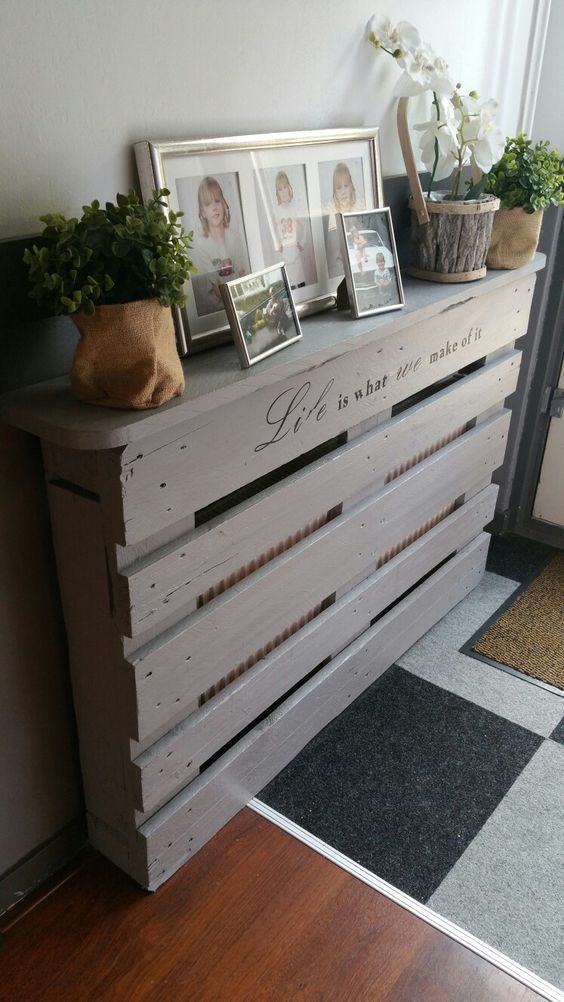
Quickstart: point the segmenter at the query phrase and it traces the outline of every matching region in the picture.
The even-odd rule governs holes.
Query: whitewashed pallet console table
[[[158,410],[142,413],[110,411],[73,402],[66,379],[46,382],[7,399],[7,420],[41,439],[67,633],[91,842],[145,887],[154,889],[187,860],[309,741],[475,585],[483,573],[489,537],[482,530],[494,513],[496,490],[490,479],[502,462],[510,416],[503,403],[516,387],[520,356],[513,342],[526,332],[536,270],[544,263],[541,257],[517,272],[498,272],[473,285],[446,286],[408,280],[405,310],[357,321],[332,311],[303,321],[304,340],[251,369],[240,371],[233,346],[219,348],[186,361],[186,395]]]

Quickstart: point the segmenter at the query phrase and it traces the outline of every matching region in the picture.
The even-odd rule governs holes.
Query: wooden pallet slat
[[[339,433],[375,415],[438,380],[508,344],[526,333],[530,282],[523,280],[494,290],[489,297],[470,300],[417,325],[393,333],[301,375],[266,388],[197,419],[185,435],[148,454],[124,449],[120,502],[123,507],[124,538],[116,542],[132,543],[178,520],[187,511],[196,511],[242,485],[259,477]]]
[[[489,538],[482,534],[374,626],[289,699],[269,719],[267,725],[259,725],[221,760],[141,826],[138,837],[147,847],[147,887],[155,890],[180,863],[185,861],[299,752],[315,733],[325,726],[407,649],[435,622],[458,602],[479,582],[484,570]]]
[[[347,499],[375,489],[399,467],[409,468],[415,455],[426,450],[452,429],[457,433],[482,410],[501,403],[516,387],[521,353],[513,350],[498,360],[413,407],[333,453],[239,506],[234,510],[126,568],[118,575],[115,588],[116,616],[126,635],[133,636],[193,600],[222,577],[234,572],[323,511],[327,511]]]
[[[506,412],[485,422],[388,485],[379,495],[354,508],[189,618],[184,625],[132,657],[138,725],[136,740],[144,738],[233,667],[233,650],[237,659],[268,642],[281,626],[292,622],[303,609],[313,607],[330,593],[376,563],[378,557],[448,503],[491,474],[502,461],[510,413]],[[249,622],[254,626],[249,635]]]
[[[179,724],[132,762],[132,785],[138,810],[148,812],[173,795],[197,773],[198,768],[256,717],[310,672],[323,660],[337,653],[367,629],[374,617],[454,551],[467,545],[492,518],[498,487],[491,485],[429,532],[427,538],[421,538],[347,594],[342,599],[286,642],[247,674],[240,678],[201,709]]]

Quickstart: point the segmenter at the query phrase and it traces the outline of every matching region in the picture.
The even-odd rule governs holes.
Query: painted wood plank
[[[521,353],[513,351],[494,363],[464,378],[381,425],[361,435],[350,443],[199,528],[174,541],[123,570],[115,582],[115,613],[121,628],[127,636],[134,636],[178,610],[222,579],[236,572],[319,515],[352,498],[356,503],[394,468],[403,466],[443,437],[476,417],[481,409],[497,407],[516,387]],[[122,550],[120,560],[122,567],[126,558]]]
[[[121,486],[124,525],[121,543],[135,542],[265,474],[439,380],[525,334],[531,295],[527,285],[516,284],[495,290],[490,297],[470,301],[432,319],[384,337],[338,359],[306,369],[302,373],[204,415],[190,424],[185,435],[148,454],[145,448],[134,457],[130,450],[124,450]]]
[[[185,861],[301,750],[307,742],[337,715],[443,615],[467,594],[481,580],[490,537],[483,535],[454,557],[299,690],[184,791],[172,800],[141,827],[138,835],[146,842],[149,888],[154,889]]]
[[[49,479],[60,479],[76,485],[98,495],[100,491],[100,484],[98,468],[98,452],[81,452],[60,447],[44,441],[43,446],[43,455],[44,467]]]
[[[111,617],[111,598],[105,559],[101,506],[96,500],[58,485],[49,485],[48,492],[62,600],[69,650],[74,705],[77,719],[81,768],[87,805],[92,812],[117,828],[131,826],[130,795],[126,785],[126,764],[129,758],[127,734],[132,722],[124,718],[127,705],[122,688],[128,669],[123,661],[119,636]]]
[[[471,431],[388,485],[384,491],[341,516],[194,614],[172,631],[131,658],[137,701],[138,733],[131,735],[138,739],[160,726],[257,649],[264,646],[292,622],[365,569],[366,577],[378,558],[483,477],[490,474],[502,462],[510,413],[504,412]]]
[[[252,393],[259,388],[359,347],[385,334],[444,314],[469,300],[487,298],[505,286],[524,286],[532,293],[536,272],[545,266],[545,255],[537,254],[531,263],[514,272],[490,271],[481,282],[447,288],[434,284],[407,279],[405,285],[406,305],[403,310],[357,320],[332,311],[304,320],[307,334],[301,341],[244,372],[240,369],[232,344],[191,358],[186,363],[187,386],[184,395],[152,412],[123,412],[83,406],[73,398],[67,378],[51,380],[8,395],[2,401],[9,422],[45,440],[74,449],[110,449],[130,444],[135,448],[140,441],[154,435],[170,440],[185,422],[222,404]]]
[[[255,666],[139,756],[132,764],[132,783],[137,807],[144,812],[153,811],[187,784],[200,765],[216,753],[243,729],[324,660],[342,649],[365,631],[377,615],[453,552],[466,546],[493,517],[498,488],[491,484],[480,494],[413,543]]]

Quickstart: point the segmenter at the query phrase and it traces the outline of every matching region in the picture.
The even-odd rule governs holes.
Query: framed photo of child
[[[356,318],[400,308],[405,304],[390,209],[386,208],[363,212],[344,212],[338,215],[337,221],[346,283],[351,309]]]
[[[362,157],[335,160],[319,163],[319,179],[323,213],[322,217],[329,278],[342,277],[345,270],[341,254],[340,239],[337,218],[340,213],[365,210],[366,206],[362,165]]]
[[[242,368],[246,368],[299,340],[302,334],[292,295],[288,273],[284,263],[279,263],[247,276],[223,283],[220,288]]]
[[[308,197],[305,164],[284,164],[280,167],[263,168],[255,172],[255,183],[261,233],[261,244],[265,261],[267,265],[283,258],[293,292],[313,285],[318,281],[312,233],[311,212]]]
[[[143,198],[150,198],[155,189],[167,188],[169,208],[183,214],[182,225],[193,236],[189,256],[196,268],[186,283],[186,306],[174,311],[179,352],[183,355],[229,340],[229,326],[220,286],[284,262],[298,315],[302,316],[335,305],[337,288],[345,271],[338,240],[337,219],[342,211],[377,209],[383,205],[378,129],[361,128],[168,142],[143,141],[135,144],[135,153]]]
[[[194,227],[190,257],[197,270],[191,282],[196,313],[199,319],[215,314],[222,309],[223,305],[220,289],[221,282],[248,274],[250,269],[249,256],[243,221],[238,176],[235,172],[222,172],[215,175],[195,176],[177,180],[178,201],[183,214],[193,217],[197,211],[198,224]]]

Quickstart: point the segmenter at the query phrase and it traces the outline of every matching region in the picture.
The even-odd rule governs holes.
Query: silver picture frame
[[[246,368],[257,363],[301,339],[302,333],[293,298],[285,263],[281,262],[255,273],[221,284],[221,293],[242,368]]]
[[[355,318],[367,316],[401,308],[405,302],[390,209],[385,207],[362,212],[342,213],[338,220],[341,253],[345,266],[345,278],[350,307]]]
[[[337,224],[339,211],[377,208],[384,205],[378,128],[357,128],[179,141],[141,141],[134,145],[142,196],[149,199],[155,189],[168,188],[170,209],[183,212],[182,224],[193,236],[190,258],[199,269],[187,280],[187,305],[174,311],[179,352],[182,356],[229,340],[229,328],[219,285],[266,268],[283,258],[300,317],[336,304],[336,290],[344,274]]]

